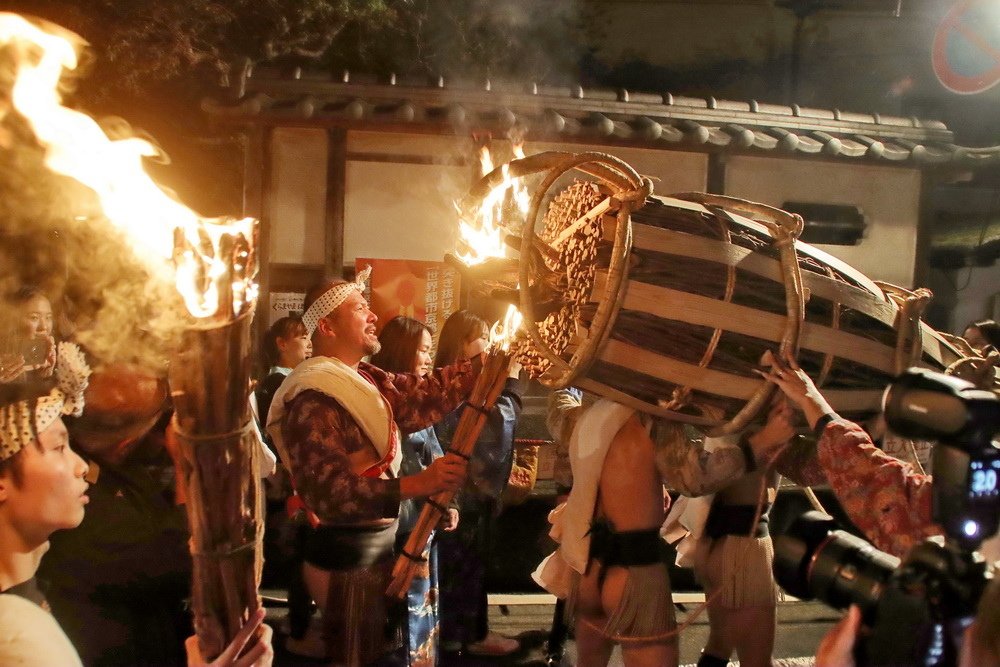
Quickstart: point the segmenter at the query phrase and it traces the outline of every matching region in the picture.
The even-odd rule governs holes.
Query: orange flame
[[[510,346],[513,342],[522,323],[523,318],[520,312],[514,305],[509,305],[502,323],[499,321],[495,322],[490,331],[490,347],[497,347],[505,352],[509,350]]]
[[[503,181],[489,192],[482,202],[472,221],[461,219],[459,223],[460,239],[469,252],[458,252],[458,258],[467,265],[479,264],[490,258],[505,258],[507,248],[502,238],[513,229],[517,230],[523,222],[532,198],[522,178],[512,178],[509,174],[509,166],[506,162],[501,167]],[[484,175],[495,169],[489,148],[484,146],[480,152],[480,166]],[[513,146],[513,154],[515,159],[524,157],[523,144],[516,142]]]
[[[62,105],[57,86],[63,74],[77,68],[76,46],[64,36],[45,29],[15,14],[0,13],[0,44],[17,44],[15,68],[16,76],[12,91],[13,107],[29,121],[38,140],[46,148],[46,165],[55,172],[68,176],[96,191],[106,217],[132,239],[137,253],[157,277],[171,279],[167,260],[174,260],[173,279],[193,317],[228,316],[221,307],[231,302],[234,316],[244,312],[256,299],[256,263],[252,247],[256,222],[252,217],[240,220],[203,218],[165,193],[143,169],[142,159],[159,153],[149,142],[136,138],[112,140],[91,117]]]

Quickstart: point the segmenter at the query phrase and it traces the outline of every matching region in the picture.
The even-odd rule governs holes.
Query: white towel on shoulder
[[[554,509],[549,515],[551,525],[550,536],[559,544],[559,548],[541,563],[532,575],[536,582],[551,593],[563,599],[568,594],[573,572],[584,573],[589,559],[590,529],[596,504],[601,474],[606,456],[614,437],[634,413],[634,409],[606,399],[600,399],[579,417],[570,440],[569,456],[573,474],[573,486],[566,502]]]

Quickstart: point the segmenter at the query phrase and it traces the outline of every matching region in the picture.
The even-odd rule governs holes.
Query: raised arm
[[[390,373],[369,364],[361,363],[360,370],[368,374],[393,409],[395,421],[403,432],[415,432],[430,426],[455,409],[467,398],[474,385],[482,366],[480,356],[471,361],[466,360],[444,367],[435,369],[425,377],[410,373]]]
[[[745,454],[735,438],[726,440],[718,439],[706,444],[706,440],[680,423],[660,421],[656,423],[654,442],[656,446],[656,462],[665,486],[687,496],[694,497],[714,493],[743,476],[747,470]]]
[[[873,444],[869,435],[857,424],[840,418],[790,354],[783,359],[770,357],[771,371],[761,375],[779,387],[786,397],[803,411],[811,428],[815,429],[819,438],[816,447],[817,458],[826,478],[848,516],[877,548],[901,557],[925,537],[942,533],[940,527],[933,523],[931,509],[932,485],[930,476],[916,473],[910,466],[884,453]]]
[[[835,417],[823,430],[817,446],[818,459],[833,490],[848,516],[877,548],[901,557],[926,537],[941,534],[943,530],[932,521],[932,477],[915,473],[909,465],[884,453],[875,446],[866,432],[858,424]]]

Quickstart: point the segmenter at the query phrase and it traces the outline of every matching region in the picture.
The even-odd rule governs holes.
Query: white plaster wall
[[[858,206],[865,216],[866,228],[865,236],[858,246],[816,245],[821,249],[843,260],[871,278],[906,287],[913,287],[920,191],[920,176],[918,170],[842,163],[837,164],[739,156],[731,159],[727,166],[725,189],[727,194],[779,207],[786,201],[823,203]]]
[[[272,160],[270,194],[266,201],[270,238],[267,260],[272,263],[307,264],[323,264],[325,260],[325,234],[327,167],[327,132],[323,129],[293,128],[274,128],[271,141]]]
[[[471,141],[467,138],[351,131],[347,140],[348,161],[346,172],[344,259],[349,264],[357,257],[371,257],[439,261],[456,247],[457,221],[453,202],[465,195],[472,181],[474,165],[455,165],[471,157]],[[627,161],[643,174],[653,177],[656,190],[660,194],[705,188],[708,158],[703,154],[616,147],[530,142],[524,147],[527,154],[550,150],[582,151],[599,150],[613,154]],[[495,140],[493,148],[497,162],[511,159],[509,142]],[[417,160],[432,159],[449,164],[418,164],[402,162],[406,159]]]
[[[443,136],[424,134],[410,134],[351,130],[347,136],[347,153],[368,153],[386,155],[406,155],[434,157],[442,159],[460,159],[465,157],[472,144],[470,137]]]
[[[467,191],[470,178],[468,168],[433,165],[348,161],[346,172],[345,224],[344,235],[344,262],[350,264],[358,257],[441,261],[446,253],[455,249],[457,234],[457,217],[453,203]]]
[[[947,281],[955,287],[955,298],[949,330],[960,335],[968,322],[984,319],[992,319],[1000,321],[1000,262],[989,267],[969,267],[947,272]]]

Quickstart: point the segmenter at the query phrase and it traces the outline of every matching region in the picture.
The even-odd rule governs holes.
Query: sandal
[[[520,642],[515,639],[506,637],[495,633],[491,631],[481,641],[467,645],[466,650],[469,654],[479,656],[493,656],[497,657],[510,655],[520,649]]]

